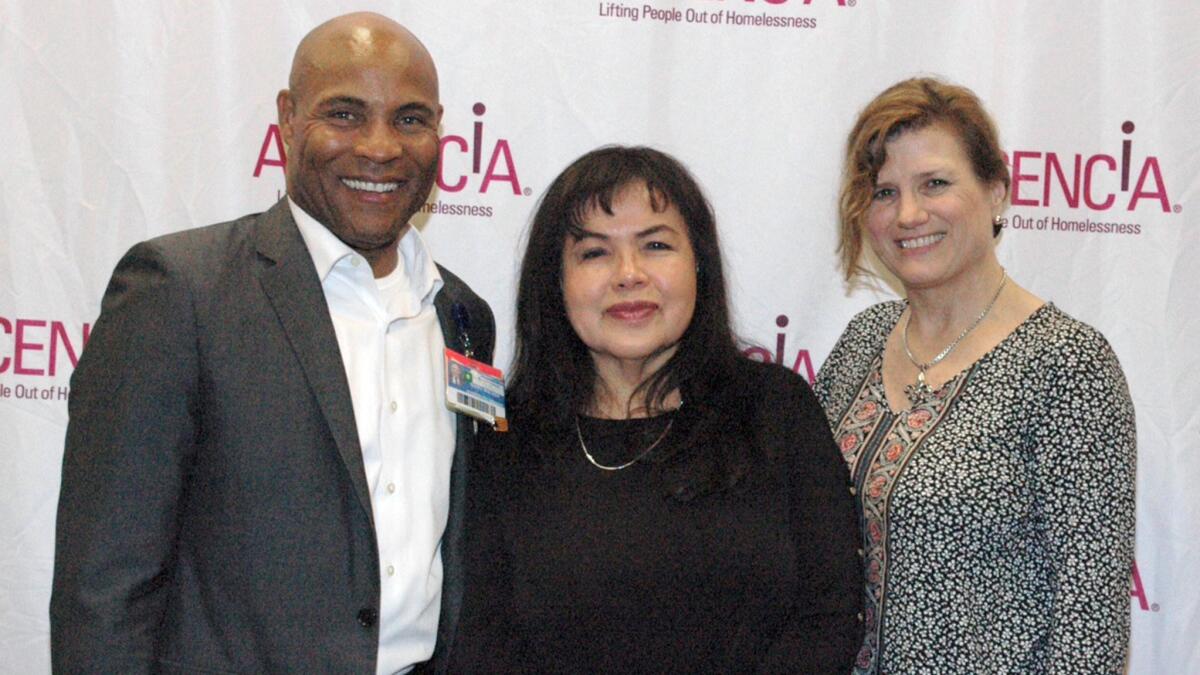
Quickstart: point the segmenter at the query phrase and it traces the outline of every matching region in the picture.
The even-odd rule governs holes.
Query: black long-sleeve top
[[[861,565],[856,518],[845,465],[833,443],[823,414],[805,381],[783,368],[745,361],[738,366],[734,392],[743,418],[739,424],[704,425],[702,406],[686,403],[679,412],[648,419],[619,420],[580,419],[580,432],[592,455],[600,464],[617,465],[637,455],[672,425],[653,454],[623,470],[603,472],[588,461],[574,431],[537,450],[519,433],[486,435],[472,458],[465,537],[467,547],[463,617],[451,651],[451,672],[741,672],[848,673],[860,640]],[[697,495],[679,489],[680,477],[697,473],[690,462],[711,461],[713,446],[732,443],[749,444],[744,474],[732,487]]]

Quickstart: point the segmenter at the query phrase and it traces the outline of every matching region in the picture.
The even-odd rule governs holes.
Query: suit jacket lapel
[[[263,290],[274,308],[328,426],[361,505],[373,524],[373,514],[349,388],[335,333],[319,278],[303,240],[292,218],[285,198],[259,218],[255,241],[256,250],[264,262],[260,269],[259,277]]]
[[[438,632],[438,646],[433,659],[435,672],[445,672],[445,650],[453,641],[461,608],[463,588],[462,560],[463,516],[468,477],[467,472],[468,455],[475,432],[475,420],[468,416],[456,413],[456,447],[451,469],[448,518],[442,541],[443,575],[442,606]],[[454,306],[459,303],[459,283],[455,277],[439,266],[443,279],[443,287],[435,297],[434,303],[446,346],[461,353],[465,352],[465,342],[472,339],[464,335],[463,326],[459,326],[454,316]],[[475,330],[467,325],[467,330]]]
[[[454,282],[439,265],[438,268],[443,278],[443,286],[434,299],[434,304],[440,326],[446,346],[461,353],[465,351],[464,340],[464,335],[454,318],[454,305],[458,304],[457,291]]]

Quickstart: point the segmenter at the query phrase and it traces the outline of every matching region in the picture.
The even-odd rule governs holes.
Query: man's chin
[[[336,204],[338,213],[336,215],[344,222],[354,224],[364,228],[376,229],[394,222],[407,223],[412,216],[423,206],[424,200],[399,191],[388,195],[387,201],[358,201],[353,199],[341,200]]]
[[[367,255],[373,252],[378,252],[395,247],[408,228],[408,222],[368,223],[357,221],[351,227],[340,232],[331,230],[345,244],[355,250]]]

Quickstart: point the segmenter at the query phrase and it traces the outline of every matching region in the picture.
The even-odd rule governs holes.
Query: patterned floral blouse
[[[922,402],[894,413],[886,401],[881,373],[883,346],[906,305],[896,301],[875,305],[854,318],[820,371],[815,387],[849,467],[859,501],[866,577],[864,622],[866,635],[855,673],[1117,673],[1123,670],[1129,635],[1130,573],[1134,540],[1134,488],[1136,441],[1133,409],[1119,361],[1101,334],[1048,304],[1037,310],[1001,343]]]

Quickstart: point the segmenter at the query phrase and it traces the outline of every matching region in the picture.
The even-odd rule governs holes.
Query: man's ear
[[[290,90],[286,89],[281,89],[277,95],[276,103],[277,107],[278,124],[285,151],[289,153],[291,149],[292,129],[292,124],[295,111],[294,101]]]

